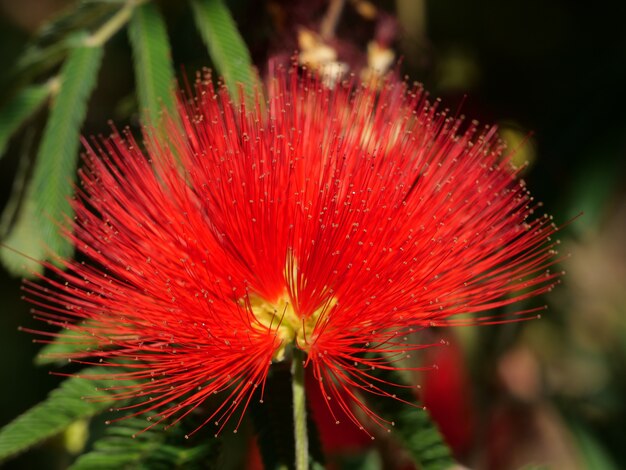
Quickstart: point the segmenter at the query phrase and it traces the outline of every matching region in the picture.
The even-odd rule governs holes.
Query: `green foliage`
[[[223,76],[225,83],[236,101],[238,97],[238,85],[243,86],[244,96],[249,101],[254,95],[255,86],[260,84],[253,68],[249,52],[228,9],[221,0],[192,0],[191,4],[193,9],[195,22],[200,33],[209,50],[209,54],[219,73]]]
[[[155,4],[140,2],[134,4],[115,1],[84,1],[48,24],[31,44],[14,69],[18,82],[31,79],[65,60],[59,76],[42,85],[25,88],[7,102],[0,113],[0,155],[11,135],[43,102],[48,94],[53,94],[51,111],[33,167],[32,176],[28,184],[20,183],[11,201],[11,212],[3,218],[4,246],[0,248],[0,259],[12,274],[28,276],[43,270],[42,261],[71,256],[73,249],[71,241],[64,236],[62,227],[74,217],[69,200],[72,196],[79,144],[80,129],[86,114],[87,101],[95,85],[106,41],[130,20],[129,31],[133,52],[138,97],[145,122],[157,127],[162,108],[174,110],[174,74],[165,22]],[[195,21],[209,49],[210,56],[236,99],[238,86],[242,86],[246,97],[251,97],[258,80],[252,67],[249,53],[227,8],[221,0],[200,0],[192,2]],[[89,37],[76,31],[90,30],[100,28]]]
[[[111,424],[107,430],[105,436],[95,443],[93,450],[83,455],[71,466],[69,470],[142,469],[170,469],[174,468],[195,469],[206,468],[207,462],[214,462],[220,447],[220,441],[216,439],[185,439],[179,426],[166,431],[152,429],[144,431],[149,423],[144,419],[135,417]]]
[[[33,85],[24,88],[14,95],[0,108],[0,159],[3,155],[10,138],[28,118],[40,108],[50,93],[50,87],[48,83],[41,85]]]
[[[380,387],[399,399],[386,399],[371,395],[365,397],[368,401],[370,408],[389,421],[394,422],[393,433],[399,439],[410,454],[421,470],[442,470],[451,468],[456,464],[450,451],[436,425],[432,420],[426,410],[417,406],[412,406],[399,400],[414,404],[417,400],[409,388],[395,387],[388,384]],[[387,382],[405,386],[399,372],[381,369],[376,372],[378,378]]]
[[[27,46],[16,63],[9,72],[9,78],[20,83],[24,83],[41,74],[48,72],[63,61],[71,49],[79,46],[83,38],[77,32],[91,30],[98,27],[103,21],[107,20],[109,15],[120,8],[118,4],[124,1],[80,0],[73,6],[65,10],[59,15],[44,25],[33,39]]]
[[[38,231],[39,227],[37,213],[36,202],[33,195],[26,195],[25,200],[21,202],[15,223],[12,227],[9,235],[3,240],[3,244],[0,248],[0,259],[6,269],[16,275],[25,276],[29,276],[33,273],[41,273],[44,267],[38,262],[46,257],[46,251],[45,247],[42,243],[41,235]]]
[[[611,457],[603,447],[601,443],[586,429],[578,423],[574,422],[570,422],[570,429],[574,436],[578,449],[587,468],[598,470],[616,470],[621,467],[615,463]]]
[[[58,366],[62,366],[67,364],[67,360],[73,353],[84,352],[89,350],[90,345],[86,343],[84,334],[68,329],[63,329],[55,339],[50,343],[44,345],[35,358],[34,363],[39,366],[52,364]]]
[[[0,259],[10,271],[21,273],[22,271],[35,272],[41,269],[36,259],[44,256],[44,250],[38,242],[37,227],[30,220],[18,225],[14,225],[15,218],[20,216],[20,209],[27,207],[30,212],[34,212],[34,202],[30,200],[22,201],[30,167],[30,155],[32,150],[34,133],[33,129],[29,128],[24,135],[21,152],[9,199],[3,210],[0,220],[0,238],[7,241],[8,247],[0,246]],[[2,109],[0,117],[0,141],[0,147],[4,147],[11,135],[43,102],[50,93],[49,85],[41,85],[26,88],[19,93]],[[32,246],[34,250],[28,254],[35,258],[30,259],[16,253],[9,248],[14,246],[11,240],[20,240],[24,246]],[[7,238],[12,229],[11,237]]]
[[[51,392],[46,400],[38,404],[8,424],[0,430],[0,461],[5,460],[61,432],[77,420],[91,417],[109,408],[114,401],[111,396],[114,392],[102,390],[113,385],[120,386],[120,381],[98,380],[83,379],[79,376],[99,375],[103,374],[102,368],[95,367],[83,370],[80,374],[66,380],[56,389]]]
[[[137,91],[144,123],[149,123],[155,127],[159,122],[160,114],[163,107],[171,112],[175,110],[174,89],[174,74],[165,22],[155,4],[147,3],[136,8],[133,12],[129,27],[129,35],[133,50],[134,64]]]
[[[73,193],[70,182],[73,181],[77,160],[81,127],[86,114],[87,102],[95,85],[103,53],[103,48],[85,45],[71,51],[60,75],[60,89],[52,107],[37,159],[37,165],[32,182],[37,198],[37,205],[42,214],[48,213],[54,221],[63,221],[65,216],[71,218],[72,214],[68,199]],[[58,230],[51,224],[43,224],[43,238],[54,252],[64,257],[70,254],[71,248],[66,240],[58,234]]]
[[[72,219],[73,215],[69,200],[73,193],[73,182],[77,161],[81,126],[85,117],[88,99],[95,85],[103,53],[103,47],[84,44],[71,51],[60,73],[58,85],[58,93],[54,98],[49,119],[46,126],[35,164],[33,176],[27,189],[23,206],[15,224],[6,240],[5,244],[35,259],[44,259],[48,257],[48,251],[53,254],[64,257],[70,256],[72,252],[72,243],[60,233],[59,224]],[[29,275],[31,269],[41,270],[38,264],[32,262],[26,267],[23,256],[3,247],[0,252],[0,256],[8,268],[18,274]]]
[[[29,157],[33,148],[33,143],[35,131],[32,125],[25,130],[23,142],[21,142],[21,150],[18,165],[12,185],[10,196],[3,210],[0,220],[0,239],[4,239],[13,225],[14,220],[20,208],[21,200],[28,177],[31,162]]]

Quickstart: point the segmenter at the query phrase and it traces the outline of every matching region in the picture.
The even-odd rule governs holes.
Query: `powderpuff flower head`
[[[153,423],[176,423],[214,394],[220,403],[205,416],[220,429],[234,414],[238,423],[254,396],[260,400],[271,364],[302,357],[328,401],[330,414],[342,409],[357,425],[366,415],[381,426],[387,424],[363,402],[364,392],[386,395],[371,369],[399,369],[410,352],[428,346],[410,343],[407,334],[426,327],[503,321],[488,312],[549,290],[559,276],[546,270],[554,261],[553,243],[548,238],[556,230],[548,217],[531,217],[536,206],[511,164],[494,127],[483,127],[449,116],[419,88],[388,82],[377,89],[355,83],[342,83],[330,89],[317,78],[294,70],[273,71],[264,101],[258,97],[252,107],[234,104],[225,88],[215,88],[208,79],[197,81],[194,92],[179,100],[178,116],[165,116],[166,140],[153,130],[146,133],[144,150],[128,132],[88,144],[74,207],[76,216],[72,238],[84,261],[64,261],[65,270],[56,269],[42,282],[25,285],[39,318],[69,330],[73,344],[83,344],[85,349],[68,355],[72,361],[100,365],[107,377],[118,379],[116,398],[134,398],[132,414],[147,413]],[[528,309],[515,318],[534,316]]]

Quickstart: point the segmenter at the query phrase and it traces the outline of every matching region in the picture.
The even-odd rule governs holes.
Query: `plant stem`
[[[107,41],[129,21],[132,15],[133,9],[147,1],[145,0],[127,0],[127,1],[120,10],[107,21],[97,30],[85,39],[85,45],[89,47],[96,47],[104,45]]]
[[[321,23],[320,28],[320,35],[324,40],[328,40],[333,38],[337,26],[343,9],[345,4],[345,0],[331,0],[327,11]]]
[[[307,431],[306,404],[304,364],[304,356],[303,352],[294,346],[291,370],[292,375],[293,408],[294,428],[295,450],[295,470],[308,470],[309,466],[308,438]]]

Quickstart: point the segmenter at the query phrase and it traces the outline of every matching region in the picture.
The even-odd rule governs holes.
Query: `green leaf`
[[[4,239],[10,231],[20,207],[21,206],[27,180],[32,161],[31,152],[33,149],[35,139],[36,140],[34,128],[30,126],[25,133],[21,143],[21,150],[16,171],[14,176],[10,195],[0,218],[0,239]]]
[[[60,225],[65,224],[72,219],[73,213],[69,200],[73,193],[73,187],[79,147],[80,129],[85,118],[88,99],[95,85],[103,53],[102,47],[94,47],[83,45],[71,51],[60,73],[58,85],[58,93],[54,100],[36,160],[32,179],[26,190],[23,206],[9,235],[4,241],[5,245],[34,259],[29,260],[4,247],[0,248],[0,257],[7,268],[16,274],[30,275],[32,270],[41,271],[42,267],[35,260],[51,259],[55,255],[66,257],[72,255],[73,247],[70,241],[62,235]]]
[[[48,365],[54,365],[61,366],[67,363],[67,356],[77,352],[84,351],[84,343],[78,333],[68,330],[67,329],[67,334],[71,336],[76,336],[75,341],[71,338],[65,338],[62,340],[56,340],[42,347],[42,348],[34,360],[35,365],[39,366]]]
[[[146,3],[134,9],[128,30],[133,52],[137,92],[144,122],[156,126],[160,120],[161,111],[164,107],[175,117],[174,80],[174,74],[169,43],[165,23],[156,5],[151,3]]]
[[[56,389],[51,392],[46,400],[38,404],[5,426],[0,431],[0,461],[5,460],[59,433],[78,420],[91,417],[109,408],[115,400],[111,397],[114,392],[102,389],[116,385],[121,385],[119,381],[83,379],[77,375],[66,380]],[[104,374],[101,368],[95,367],[83,370],[79,375],[83,376]],[[98,401],[91,400],[91,397],[98,397]],[[124,384],[130,383],[126,380]]]
[[[40,85],[33,85],[22,89],[18,92],[0,108],[0,159],[3,155],[10,138],[30,116],[34,114],[42,105],[50,92],[50,88],[49,84],[44,84]]]
[[[420,407],[414,407],[399,400],[415,403],[415,397],[409,388],[397,387],[381,384],[377,385],[391,395],[395,395],[400,400],[389,398],[383,399],[377,396],[369,395],[364,397],[368,402],[369,407],[384,418],[394,423],[393,432],[410,454],[421,470],[441,470],[453,468],[455,463],[450,450],[443,438],[436,425],[429,416],[428,412]],[[397,371],[378,369],[376,377],[386,382],[401,385],[405,385],[401,376]]]
[[[28,258],[19,253],[12,251],[9,247],[14,245],[13,240],[18,239],[26,246],[29,242],[37,249],[41,246],[37,242],[37,228],[29,224],[13,225],[21,209],[28,205],[32,206],[28,209],[33,213],[32,201],[24,201],[25,189],[32,164],[34,150],[35,132],[31,125],[24,134],[21,144],[21,150],[16,171],[8,201],[4,207],[0,219],[0,239],[6,241],[7,246],[0,246],[0,259],[9,271],[19,273],[24,271],[35,272],[41,271],[41,266],[36,260]],[[44,256],[43,252],[34,252],[30,256]],[[12,234],[12,238],[8,236],[15,225],[16,229]]]
[[[0,246],[0,259],[7,270],[17,276],[32,276],[32,273],[41,273],[43,270],[40,260],[46,259],[46,250],[42,243],[41,235],[38,230],[37,213],[35,202],[32,197],[26,197],[20,207],[20,211],[9,235],[3,241],[3,246]]]
[[[166,431],[150,429],[142,433],[148,424],[145,419],[137,418],[130,418],[109,426],[104,437],[98,440],[94,445],[93,450],[79,457],[74,464],[70,466],[70,470],[95,470],[140,469],[167,469],[174,468],[196,469],[206,468],[207,462],[213,462],[220,447],[218,439],[204,439],[199,442],[185,439],[183,434],[176,428]]]
[[[34,360],[35,365],[41,366],[44,365],[51,365],[62,366],[68,363],[68,358],[77,353],[81,353],[81,357],[86,357],[84,354],[89,351],[91,347],[102,350],[102,346],[98,346],[96,342],[90,343],[86,341],[84,333],[79,332],[67,329],[63,329],[55,339],[50,343],[44,345]]]
[[[227,7],[222,0],[192,0],[191,4],[193,9],[196,25],[209,50],[209,54],[217,70],[223,77],[226,85],[235,101],[239,99],[238,85],[243,86],[244,94],[247,101],[251,101],[254,96],[255,86],[259,85],[258,78],[252,65],[250,54]]]
[[[614,461],[598,439],[595,437],[579,423],[571,422],[570,427],[576,441],[578,451],[585,463],[581,463],[581,468],[587,468],[597,470],[616,470],[622,467]]]

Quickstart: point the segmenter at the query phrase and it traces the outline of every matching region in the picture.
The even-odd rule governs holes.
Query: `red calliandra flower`
[[[405,335],[428,326],[502,321],[485,312],[549,290],[557,277],[545,271],[555,260],[549,236],[556,230],[548,217],[529,218],[536,206],[504,154],[495,128],[483,128],[449,116],[427,100],[423,90],[389,82],[378,90],[352,83],[328,89],[318,79],[291,71],[275,72],[269,84],[267,102],[249,108],[232,103],[226,90],[199,80],[195,98],[179,100],[182,129],[169,118],[167,142],[148,132],[145,152],[128,134],[88,145],[76,202],[73,241],[86,262],[65,261],[66,272],[56,269],[45,285],[26,283],[40,318],[66,328],[85,342],[85,350],[69,358],[113,370],[118,398],[139,398],[133,412],[151,414],[152,422],[177,422],[213,394],[220,394],[222,404],[205,420],[222,426],[234,413],[243,414],[257,388],[261,392],[271,363],[288,359],[292,347],[303,351],[323,393],[329,400],[329,410],[341,409],[357,424],[366,414],[381,426],[387,424],[363,403],[361,390],[386,395],[372,375],[372,368],[401,368],[399,360],[425,345],[411,344]],[[460,314],[474,314],[472,319],[454,317]]]

